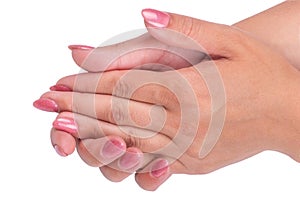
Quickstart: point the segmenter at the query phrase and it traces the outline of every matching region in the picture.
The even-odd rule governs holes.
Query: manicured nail
[[[115,157],[119,155],[124,152],[126,147],[125,148],[124,144],[117,140],[113,139],[108,141],[107,141],[102,150],[102,155],[106,158],[110,159]]]
[[[168,26],[170,19],[170,18],[169,14],[164,12],[152,9],[143,9],[142,12],[142,16],[143,16],[145,21],[149,24],[155,27],[162,28],[164,28]]]
[[[92,50],[95,48],[90,46],[84,45],[69,45],[68,48],[73,51],[74,50]]]
[[[166,173],[167,173],[167,172],[169,168],[169,164],[167,160],[159,160],[159,161],[155,163],[152,167],[151,174],[153,177],[158,178],[162,176]]]
[[[55,101],[52,100],[47,98],[41,98],[37,100],[33,103],[33,106],[37,108],[38,109],[45,111],[52,112],[58,112],[58,106]]]
[[[52,91],[73,91],[68,87],[67,86],[60,84],[56,84],[58,85],[51,86],[50,89]]]
[[[56,145],[54,145],[54,148],[57,153],[58,154],[63,157],[65,157],[69,155],[67,154],[66,154],[60,146]]]
[[[142,154],[130,149],[128,149],[124,155],[120,158],[119,163],[119,167],[122,169],[126,170],[131,169],[139,164],[141,160],[142,156]]]
[[[64,131],[71,134],[75,134],[78,133],[78,129],[77,125],[74,120],[75,119],[63,117],[60,117],[58,118],[53,122],[53,126],[55,129]]]

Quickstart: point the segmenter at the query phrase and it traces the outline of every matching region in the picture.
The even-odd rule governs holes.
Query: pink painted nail
[[[102,150],[102,155],[106,158],[110,159],[116,157],[125,151],[125,145],[119,141],[114,139],[110,139],[112,140],[107,141]]]
[[[78,133],[78,129],[77,125],[74,120],[75,119],[63,117],[60,117],[58,118],[53,122],[53,126],[55,129],[64,131],[71,134],[75,134]]]
[[[68,48],[73,51],[74,50],[92,50],[95,48],[90,46],[84,45],[69,45]]]
[[[119,161],[119,165],[121,169],[125,169],[126,170],[131,169],[139,164],[141,160],[142,156],[142,154],[130,149],[128,149],[125,154],[121,157]]]
[[[170,19],[170,18],[169,14],[164,12],[152,9],[143,9],[142,12],[142,16],[143,16],[145,21],[149,24],[155,27],[160,28],[164,28],[168,26]]]
[[[33,103],[33,106],[37,108],[38,109],[45,111],[52,112],[58,112],[58,106],[55,101],[52,100],[47,98],[41,98],[37,100]]]
[[[169,164],[167,160],[160,160],[157,162],[152,166],[151,175],[156,178],[159,178],[165,174],[166,174],[169,168]]]
[[[54,148],[57,153],[58,154],[63,157],[65,157],[69,155],[67,154],[66,154],[60,146],[56,145],[54,145]]]
[[[56,84],[58,85],[51,86],[50,89],[52,91],[73,91],[68,87],[67,86],[60,84]]]

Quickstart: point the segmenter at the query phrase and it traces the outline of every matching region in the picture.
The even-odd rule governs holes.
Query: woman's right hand
[[[170,66],[176,69],[189,66],[190,63],[194,64],[200,62],[205,58],[205,54],[199,52],[176,48],[164,44],[152,37],[149,33],[145,34],[136,38],[109,46],[95,48],[82,45],[71,45],[72,56],[76,64],[82,68],[90,72],[112,70],[122,70],[141,67],[146,68],[145,63],[158,63]],[[300,1],[286,1],[278,5],[263,12],[232,25],[242,30],[247,32],[272,48],[276,51],[285,56],[293,66],[300,70],[300,41],[299,37],[300,31]],[[67,134],[63,133],[58,134],[54,131],[51,136],[52,142],[61,146],[54,146],[60,155],[70,155],[75,149],[75,140]],[[69,90],[66,88],[58,88],[52,87],[53,90]],[[278,19],[273,21],[274,16]],[[158,68],[151,70],[162,70]],[[279,26],[281,31],[277,31]]]
[[[261,48],[263,49],[257,48],[264,46],[258,45],[254,45],[254,48],[249,42],[245,44],[242,42],[247,41],[247,37],[244,37],[242,41],[241,38],[229,37],[227,38],[235,39],[232,41],[237,41],[241,42],[243,47],[240,52],[239,55],[245,55],[247,56],[242,56],[239,61],[235,61],[234,59],[228,61],[224,58],[234,52],[229,52],[231,51],[229,50],[234,48],[227,45],[232,45],[232,43],[220,42],[222,41],[226,41],[227,37],[221,39],[218,36],[218,39],[213,40],[211,36],[209,35],[205,35],[208,37],[203,37],[204,35],[198,37],[197,34],[201,34],[195,31],[200,29],[199,28],[199,23],[198,26],[196,25],[189,27],[195,32],[190,32],[190,34],[194,33],[196,35],[193,35],[195,40],[201,38],[206,38],[208,39],[204,41],[202,40],[200,41],[204,42],[204,46],[207,48],[210,55],[216,56],[215,59],[218,59],[223,58],[224,60],[221,59],[218,63],[220,64],[223,63],[222,65],[226,63],[228,64],[231,63],[234,68],[238,71],[239,67],[237,66],[242,65],[246,69],[242,70],[243,72],[237,74],[244,74],[245,76],[245,71],[247,71],[257,69],[257,65],[255,68],[253,65],[253,61],[255,60],[257,61],[261,59],[266,61],[266,63],[269,63],[268,65],[260,64],[261,70],[266,70],[270,67],[274,70],[270,70],[274,72],[275,72],[279,70],[280,72],[281,67],[278,65],[273,64],[269,65],[270,64],[269,62],[270,60],[265,58],[273,57],[271,56],[273,55],[268,48]],[[225,65],[228,66],[225,68],[221,67],[223,73],[228,75],[230,77],[223,80],[227,82],[232,79],[229,78],[233,75],[231,74],[237,71],[232,71],[229,64],[229,66]],[[260,59],[253,59],[253,57],[249,57],[249,55],[253,55],[249,53],[249,49],[255,49],[259,52],[258,53]],[[204,26],[204,27],[208,28],[204,33],[216,33],[212,30],[219,31],[221,31],[216,27],[218,26]],[[147,189],[148,186],[149,186],[149,182],[147,183],[148,185],[145,185],[145,180],[147,180],[147,178],[143,177],[146,178],[142,180],[140,179],[137,180],[140,184],[144,182],[143,187]],[[222,38],[221,35],[226,35],[230,33],[232,31],[229,31],[231,29],[224,29],[228,31],[218,35]],[[283,65],[287,65],[286,62],[280,62],[283,61],[279,59],[278,62],[274,62],[277,63],[282,63]],[[233,99],[237,96],[236,93],[235,95],[229,96]],[[280,80],[280,76],[276,76],[276,81]],[[224,72],[228,70],[229,72],[231,69],[230,75]],[[291,72],[292,70],[287,67],[286,70]],[[156,187],[160,184],[156,182],[155,188]],[[274,61],[276,57],[275,56],[272,60],[273,63]],[[282,76],[286,75],[285,71],[283,74],[282,72]],[[225,49],[220,49],[219,45]],[[214,52],[217,48],[219,52]],[[239,42],[238,44],[233,44],[239,46],[240,46]],[[211,30],[211,29],[209,30],[209,27],[213,29]],[[185,27],[178,27],[180,28],[184,28]],[[185,29],[182,31],[184,32],[186,30]],[[169,40],[168,42],[173,42]],[[238,50],[235,50],[235,54],[236,52]],[[267,55],[272,55],[270,56],[265,56]],[[292,76],[290,76],[294,78],[296,77]],[[242,92],[239,94],[242,95]],[[262,80],[264,79],[260,79],[258,80]],[[248,88],[252,88],[252,86],[250,87]],[[153,188],[153,184],[151,187]],[[242,35],[237,34],[240,36]],[[253,40],[248,40],[251,41]],[[253,43],[256,44],[258,43]],[[263,52],[265,51],[266,53]],[[251,52],[254,53],[256,52]],[[259,74],[261,73],[256,73]],[[266,84],[261,84],[264,85]]]

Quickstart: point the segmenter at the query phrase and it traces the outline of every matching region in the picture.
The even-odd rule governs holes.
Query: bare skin
[[[246,31],[256,38],[260,40],[268,45],[272,48],[277,51],[282,55],[286,57],[289,62],[296,68],[300,69],[300,57],[299,59],[300,51],[300,1],[298,0],[287,1],[254,16],[232,25]]]
[[[292,105],[292,111],[286,112],[286,106],[300,99],[296,94],[299,89],[299,73],[283,58],[260,41],[264,38],[263,33],[259,40],[227,27],[194,20],[196,21],[189,36],[194,36],[198,43],[205,44],[209,54],[223,58],[215,61],[222,75],[228,99],[226,121],[221,138],[211,153],[204,159],[199,159],[198,154],[203,134],[208,126],[203,120],[197,134],[197,138],[187,151],[157,178],[150,173],[136,173],[136,179],[139,185],[145,189],[154,190],[173,173],[206,173],[236,162],[265,150],[270,149],[282,152],[299,161],[297,149],[299,129],[299,120],[299,104]],[[97,157],[88,149],[86,144],[82,145],[85,139],[92,146],[99,143],[98,138],[102,138],[103,134],[96,135],[87,135],[89,128],[93,128],[93,124],[98,123],[95,116],[90,116],[83,108],[75,115],[83,115],[88,116],[83,126],[81,119],[76,121],[78,128],[86,126],[86,129],[74,131],[73,136],[61,130],[52,129],[52,144],[58,144],[66,154],[73,153],[75,146],[74,138],[79,137],[78,150],[83,159],[90,165],[100,167],[104,175],[111,180],[117,181],[121,180],[142,166],[137,163],[128,170],[120,169],[120,161],[126,150],[121,144],[122,152],[112,159],[106,160],[102,157]],[[174,123],[170,123],[169,128],[165,128],[162,133],[154,137],[150,144],[145,140],[140,141],[138,137],[128,139],[125,134],[114,129],[107,128],[105,132],[111,139],[116,135],[134,144],[140,144],[128,148],[131,152],[135,152],[140,155],[139,149],[144,152],[153,152],[157,147],[157,141],[161,141],[160,135],[166,135],[171,138],[175,136],[172,127]],[[195,73],[195,69],[211,63],[206,62],[193,66],[188,66],[184,69],[177,69],[176,73],[183,75],[195,87],[201,110],[208,110],[209,105],[203,105],[200,100],[207,94],[206,88],[200,76]],[[70,94],[54,92],[46,93],[43,97],[49,98],[55,101],[60,109],[66,111],[74,111],[71,106]],[[176,108],[178,102],[172,102],[173,97],[162,88],[155,87],[155,92],[159,91],[168,102],[164,107],[170,108],[169,121],[178,121],[178,113],[171,108]],[[185,28],[191,28],[188,23],[190,19],[170,14],[172,20],[167,28],[185,33]],[[204,23],[209,33],[223,37],[225,42],[229,38],[239,43],[234,48],[220,41],[216,41],[208,35],[196,35],[198,27]],[[80,88],[74,87],[74,76],[61,79],[58,83],[67,86],[75,92],[92,92],[81,88],[89,87],[84,85],[89,81],[83,81]],[[102,74],[113,87],[113,81],[118,79],[123,72],[109,72]],[[139,91],[135,100],[144,102],[140,98],[151,92],[152,87]],[[144,159],[154,160],[143,168],[151,168],[157,161],[148,155]],[[74,118],[74,115],[68,112],[64,112],[59,115],[58,119],[63,117]],[[164,102],[160,99],[154,102],[147,98],[148,103],[155,105]],[[168,160],[172,156],[167,152],[162,152],[162,157]],[[96,95],[112,94],[100,89]],[[270,42],[269,46],[276,47],[280,53],[279,45]],[[244,20],[238,27],[242,28],[247,27]],[[258,90],[266,96],[257,98]],[[291,62],[298,63],[292,56],[288,58]],[[80,52],[73,52],[75,60]],[[251,84],[244,80],[252,80],[256,84]],[[201,38],[209,38],[207,44]],[[97,120],[101,115],[102,111],[98,111]],[[140,116],[144,114],[137,111],[133,111]],[[163,77],[167,79],[173,71]],[[113,138],[121,143],[121,138]],[[255,102],[246,102],[255,98]],[[165,81],[157,78],[157,82]],[[222,46],[228,51],[223,52]],[[254,19],[249,19],[252,25]],[[256,49],[254,55],[251,49]],[[251,24],[248,29],[254,28]],[[124,68],[130,66],[129,62]],[[258,15],[258,20],[263,15]],[[236,88],[237,83],[241,88]],[[115,124],[111,120],[109,124]],[[103,109],[107,106],[101,105]],[[186,26],[182,25],[183,20]],[[214,46],[215,42],[219,47]],[[176,63],[172,67],[176,68]]]

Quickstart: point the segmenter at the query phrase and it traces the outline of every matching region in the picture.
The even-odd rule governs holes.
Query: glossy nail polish
[[[104,158],[110,159],[114,158],[118,156],[125,151],[125,145],[119,141],[114,139],[107,141],[102,150],[102,154]]]
[[[152,9],[143,9],[142,11],[142,15],[145,21],[149,24],[155,27],[160,28],[164,28],[168,26],[170,19],[170,18],[169,14],[164,12]]]
[[[141,162],[142,154],[136,152],[136,151],[129,149],[128,149],[124,155],[120,158],[119,163],[119,167],[122,169],[127,170],[132,168],[136,166]]]
[[[58,130],[64,131],[71,134],[76,134],[78,132],[78,128],[76,123],[75,123],[74,119],[70,118],[62,117],[60,117],[56,119],[53,123],[53,127]]]
[[[60,146],[56,145],[54,145],[54,148],[57,153],[58,154],[63,157],[69,156],[63,151],[63,150]]]
[[[69,45],[68,48],[73,51],[74,50],[92,50],[95,48],[90,46],[84,45]]]
[[[169,168],[168,164],[169,166],[169,164],[167,160],[159,160],[159,161],[155,163],[152,167],[151,171],[151,175],[156,178],[158,178],[162,176],[166,173],[167,173],[167,172]]]
[[[59,109],[58,106],[55,101],[52,100],[47,98],[41,98],[37,100],[33,103],[34,104],[32,105],[38,109],[45,111],[52,112],[58,112]]]
[[[68,87],[64,85],[58,84],[57,85],[51,86],[50,89],[52,91],[73,91]]]

